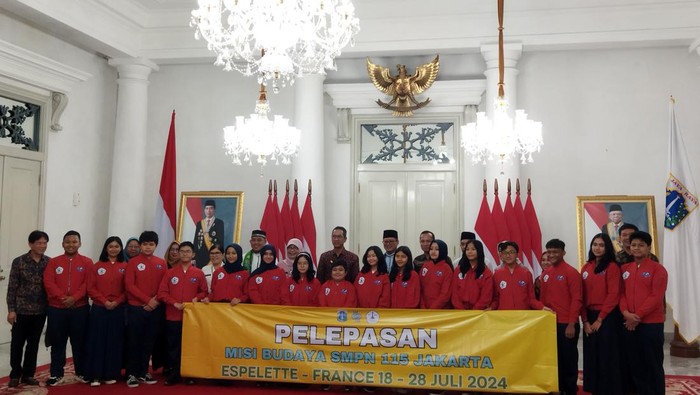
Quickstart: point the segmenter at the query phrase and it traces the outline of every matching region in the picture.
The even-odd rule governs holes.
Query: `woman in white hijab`
[[[284,270],[288,277],[290,277],[292,270],[294,261],[297,256],[303,249],[303,245],[301,241],[297,238],[293,238],[288,241],[286,248],[286,259],[278,261],[278,266]]]

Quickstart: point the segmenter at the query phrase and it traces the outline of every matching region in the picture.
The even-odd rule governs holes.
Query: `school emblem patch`
[[[100,268],[97,270],[97,274],[101,276],[102,276],[106,273],[106,269],[104,268]]]
[[[630,274],[628,271],[625,271],[622,276],[623,280],[627,280],[629,278]]]
[[[217,279],[220,280],[222,280],[224,277],[225,276],[223,272],[221,272],[217,275]]]
[[[583,280],[586,280],[587,279],[589,274],[588,272],[584,272],[582,276]]]
[[[364,277],[360,277],[358,280],[358,284],[360,285],[364,285],[365,279]]]
[[[179,278],[177,277],[173,277],[171,280],[171,284],[176,285],[179,283]]]

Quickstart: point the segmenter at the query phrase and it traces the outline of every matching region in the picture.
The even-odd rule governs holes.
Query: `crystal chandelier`
[[[543,144],[542,133],[542,124],[528,119],[524,110],[516,110],[514,121],[509,114],[509,104],[504,92],[503,12],[504,8],[504,0],[498,0],[499,38],[499,72],[498,95],[494,104],[493,121],[489,120],[484,112],[477,112],[477,121],[461,126],[461,145],[466,153],[470,155],[473,163],[483,163],[495,159],[502,164],[510,160],[514,154],[519,154],[521,163],[533,162],[532,153],[539,152]]]
[[[273,92],[277,93],[280,88],[293,83],[296,77],[309,73],[325,74],[325,69],[336,70],[335,59],[349,42],[354,45],[353,37],[359,30],[359,21],[354,14],[354,7],[351,0],[198,0],[199,8],[192,11],[190,26],[195,27],[195,39],[204,38],[209,49],[217,54],[215,65],[222,66],[227,72],[234,69],[248,76],[257,75],[259,84],[272,84]],[[265,51],[265,55],[261,57],[261,51]]]
[[[235,125],[224,127],[224,147],[228,155],[232,156],[233,163],[240,165],[244,162],[251,165],[254,159],[263,166],[270,160],[277,164],[281,161],[284,165],[291,163],[291,158],[297,154],[300,146],[301,136],[301,130],[289,125],[289,120],[279,115],[274,115],[273,119],[269,118],[270,107],[266,97],[265,85],[260,84],[260,98],[256,101],[255,112],[246,119],[242,116],[236,116]]]

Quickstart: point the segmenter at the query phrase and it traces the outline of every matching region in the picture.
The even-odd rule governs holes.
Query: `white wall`
[[[160,71],[152,74],[149,88],[148,137],[148,179],[153,181],[146,186],[146,196],[152,196],[152,205],[155,209],[171,112],[176,109],[177,183],[178,196],[182,191],[244,191],[244,201],[241,234],[241,245],[247,250],[251,231],[258,228],[265,204],[269,179],[276,179],[278,183],[279,202],[281,203],[284,183],[291,175],[291,166],[268,164],[264,169],[264,175],[260,176],[260,166],[256,164],[251,167],[234,165],[225,153],[223,146],[223,127],[233,124],[236,115],[248,115],[253,112],[259,89],[256,79],[243,77],[239,72],[226,72],[210,64],[195,65],[161,66]],[[272,112],[291,119],[294,113],[293,88],[287,87],[277,94],[267,93]],[[300,180],[300,199],[302,206],[306,195],[306,180]],[[152,223],[152,217],[146,219],[146,223]]]
[[[669,123],[669,94],[677,98],[676,113],[691,161],[695,168],[695,183],[700,186],[700,114],[697,110],[700,99],[700,58],[682,48],[670,48],[524,53],[519,63],[518,105],[527,110],[531,119],[543,121],[545,145],[542,152],[534,156],[535,163],[524,166],[521,171],[522,179],[532,178],[533,184],[533,198],[542,228],[543,240],[558,237],[567,243],[567,260],[574,265],[577,261],[576,195],[655,195],[657,234],[662,247],[665,188],[668,173],[667,154]]]
[[[105,59],[83,50],[0,13],[0,35],[5,40],[29,50],[84,71],[93,75],[87,81],[77,84],[68,95],[69,102],[61,118],[62,132],[50,132],[48,145],[47,170],[45,175],[46,199],[43,229],[49,234],[51,239],[47,252],[50,256],[62,254],[61,239],[66,230],[75,229],[81,233],[83,242],[82,253],[93,258],[98,256],[106,236],[112,152],[111,145],[113,138],[116,97],[116,71],[108,66]],[[77,207],[73,205],[73,192],[80,193],[80,203]]]

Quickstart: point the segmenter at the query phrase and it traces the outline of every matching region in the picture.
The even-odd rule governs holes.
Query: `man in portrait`
[[[210,199],[205,201],[204,208],[204,218],[196,223],[196,227],[193,242],[195,249],[195,262],[197,267],[201,268],[207,265],[209,261],[209,250],[212,245],[218,245],[223,246],[225,241],[224,232],[224,221],[215,217],[216,204],[214,200]]]
[[[604,225],[601,229],[601,232],[610,236],[616,253],[620,251],[623,247],[619,238],[620,227],[624,225],[623,218],[624,216],[621,205],[617,204],[612,204],[609,208],[609,222]]]

